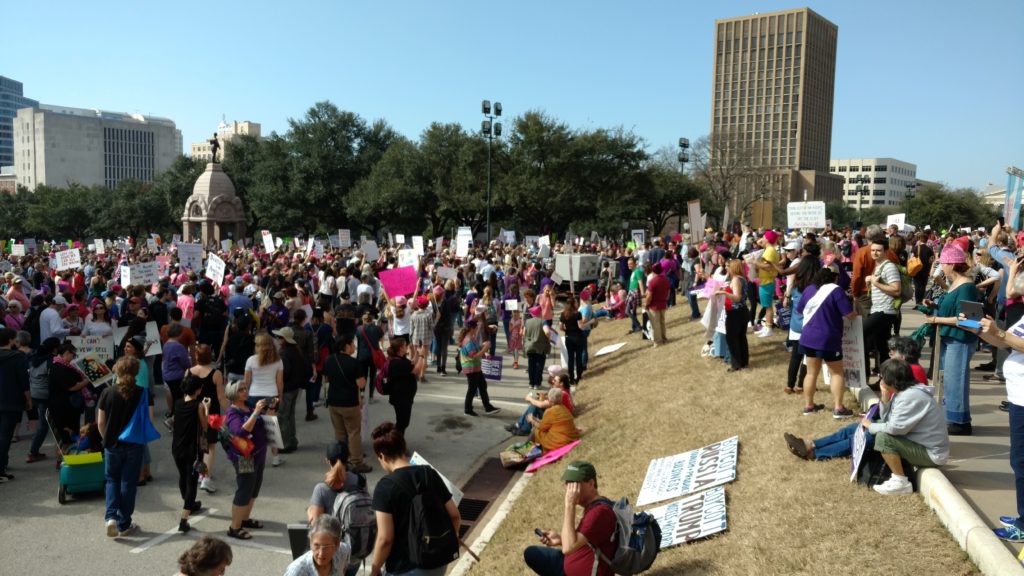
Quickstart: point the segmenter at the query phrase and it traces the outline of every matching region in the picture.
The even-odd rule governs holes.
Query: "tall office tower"
[[[725,19],[716,21],[710,161],[715,165],[728,167],[738,174],[730,206],[737,216],[757,200],[767,200],[777,205],[793,201],[811,200],[841,200],[843,179],[829,172],[837,35],[837,26],[807,8]]]
[[[21,82],[0,75],[0,167],[6,167],[15,165],[14,152],[14,137],[13,122],[18,109],[39,107],[39,102],[23,96],[23,86]]]

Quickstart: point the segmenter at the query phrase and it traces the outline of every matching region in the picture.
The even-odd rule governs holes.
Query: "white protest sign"
[[[405,243],[405,235],[403,234],[395,234],[395,240],[398,245],[404,245]]]
[[[439,267],[437,271],[438,276],[446,280],[451,279],[457,278],[457,272],[454,268],[448,267]]]
[[[557,273],[552,273],[550,277],[556,286],[561,285],[564,281],[562,277],[556,272]]]
[[[594,355],[596,357],[612,353],[620,349],[627,344],[623,342],[605,346],[598,350]]]
[[[224,252],[229,252],[232,248],[232,240],[230,239],[226,239],[221,241],[220,246],[221,244],[221,250]]]
[[[397,260],[399,268],[409,266],[413,266],[418,272],[419,268],[419,259],[414,249],[403,249],[398,251],[398,256]]]
[[[550,236],[548,235],[545,235],[537,237],[537,242],[538,246],[549,246],[550,248]]]
[[[458,487],[451,483],[445,475],[435,468],[417,452],[414,452],[410,460],[410,464],[427,466],[433,468],[439,475],[451,494],[453,502],[458,506],[462,499],[464,494]]]
[[[211,280],[218,285],[222,285],[223,283],[225,272],[225,262],[218,256],[213,253],[209,254],[205,271],[205,277]]]
[[[891,225],[895,224],[897,228],[902,229],[904,223],[906,223],[906,213],[901,213],[899,214],[890,214],[886,219],[886,228],[892,227]],[[971,232],[971,229],[967,229],[968,232]],[[961,229],[962,231],[965,229]]]
[[[265,414],[261,416],[264,426],[266,442],[268,446],[275,447],[283,450],[284,446],[283,436],[278,417]]]
[[[503,240],[506,244],[510,245],[514,245],[516,242],[516,234],[514,230],[505,230],[503,234]]]
[[[24,244],[13,244],[11,247],[11,254],[14,256],[26,256],[26,249]]]
[[[159,247],[155,239],[149,237],[146,241],[147,249],[153,252],[159,251]]]
[[[413,250],[416,254],[421,256],[425,254],[424,247],[424,238],[421,236],[413,236],[411,240],[412,240],[412,244]]]
[[[308,254],[312,253],[314,246],[315,240],[315,236],[311,236],[308,240],[305,248],[305,252]]]
[[[281,247],[283,243],[283,239],[280,237],[275,237],[274,242],[275,247],[279,248],[280,247]]]
[[[338,235],[328,235],[328,239],[329,245],[333,248],[340,248],[340,243]]]
[[[37,244],[36,239],[32,238],[27,238],[23,241],[25,248],[28,252],[35,252],[37,248]]]
[[[380,255],[378,247],[375,241],[371,240],[366,240],[362,245],[362,249],[365,255],[366,260],[375,260],[379,259]]]
[[[269,253],[274,252],[276,247],[275,245],[273,236],[270,231],[266,230],[261,230],[261,236],[265,251]]]
[[[121,282],[125,285],[140,285],[149,286],[159,281],[159,271],[160,263],[155,261],[131,265],[121,265]]]
[[[647,510],[657,521],[661,531],[661,549],[703,538],[727,529],[725,489],[720,486],[660,507]]]
[[[100,255],[105,254],[105,245],[103,239],[94,239],[94,245],[96,253]]]
[[[350,230],[346,229],[339,229],[339,244],[341,248],[348,248],[352,246],[351,234]]]
[[[515,311],[519,310],[519,301],[514,299],[504,300],[503,306],[506,311]]]
[[[201,244],[195,243],[181,243],[177,244],[178,258],[180,263],[184,269],[198,272],[202,267],[202,248]]]
[[[390,231],[388,234],[388,247],[393,247],[395,243],[393,234]]]
[[[148,357],[162,354],[162,347],[160,342],[159,331],[155,321],[150,321],[146,323],[145,340],[145,356]],[[115,327],[113,336],[115,344],[122,342],[129,329],[128,325],[123,327]]]
[[[57,252],[56,257],[56,268],[57,272],[72,269],[78,269],[81,265],[81,259],[80,250],[76,248]]]
[[[645,242],[645,230],[641,229],[635,229],[631,231],[631,238],[634,243],[637,247],[641,247]]]
[[[824,229],[826,226],[826,207],[824,202],[818,201],[813,201],[809,202],[789,202],[787,205],[787,227],[793,229]]]
[[[845,385],[850,388],[859,388],[866,385],[866,368],[864,362],[863,317],[857,316],[853,320],[843,319],[842,349],[843,355],[843,368]],[[829,370],[822,370],[825,384],[830,384],[830,374]]]
[[[462,258],[468,256],[471,239],[471,237],[459,234],[456,239],[456,256]]]
[[[699,199],[687,202],[688,216],[692,241],[697,244],[703,237],[703,219],[701,215],[701,208]]]
[[[444,236],[438,236],[434,241],[434,246],[435,250],[439,253],[442,249],[443,248]]]
[[[548,258],[551,254],[551,250],[549,245],[541,245],[538,254],[539,258]]]
[[[76,354],[83,357],[93,355],[97,356],[101,360],[105,360],[113,358],[114,354],[114,338],[112,334],[102,336],[69,336],[65,339],[76,347]]]
[[[312,255],[317,258],[324,258],[324,246],[322,242],[316,241],[313,246]]]
[[[699,491],[730,482],[736,478],[738,435],[698,449],[667,457],[651,460],[635,506],[642,506]]]
[[[524,239],[524,243],[529,246],[530,245],[536,245],[539,241],[539,237],[537,236],[525,236]]]

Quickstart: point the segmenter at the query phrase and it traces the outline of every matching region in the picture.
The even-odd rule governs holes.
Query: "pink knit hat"
[[[955,264],[966,263],[966,256],[963,250],[956,244],[949,244],[942,249],[940,256],[940,264]]]
[[[775,245],[779,237],[778,233],[771,229],[765,231],[763,236],[766,241],[771,244]]]

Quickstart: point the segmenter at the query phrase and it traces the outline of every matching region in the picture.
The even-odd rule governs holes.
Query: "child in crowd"
[[[509,326],[508,351],[513,354],[514,361],[513,365],[513,369],[518,369],[518,357],[523,348],[522,335],[523,321],[520,309],[512,310]]]

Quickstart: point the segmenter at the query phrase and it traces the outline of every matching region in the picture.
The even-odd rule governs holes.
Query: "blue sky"
[[[7,2],[0,74],[22,81],[27,95],[45,103],[157,115],[175,119],[187,144],[210,136],[221,118],[261,122],[265,133],[287,131],[287,119],[300,117],[315,101],[328,100],[369,120],[381,118],[412,139],[433,121],[458,122],[469,128],[479,127],[481,99],[502,101],[506,117],[538,108],[576,128],[625,126],[644,138],[651,152],[684,136],[694,139],[709,132],[714,19],[799,7],[805,4],[774,1],[522,1],[516,2],[424,1],[322,2],[293,1],[97,2]],[[807,5],[839,26],[832,158],[888,156],[918,164],[918,177],[961,186],[1006,185],[1006,165],[1024,166],[1024,120],[1019,113],[1024,90],[1024,1],[847,1],[811,1]]]

